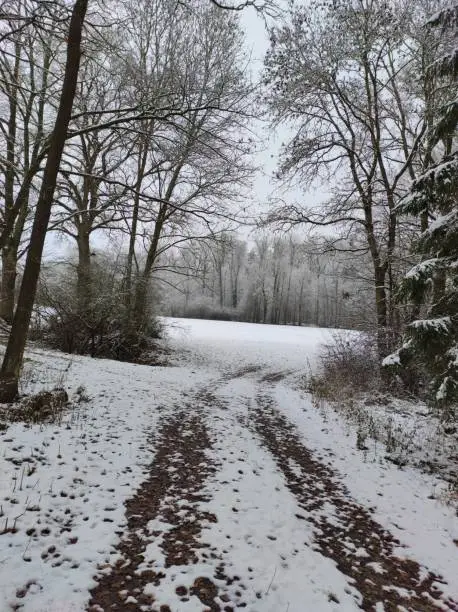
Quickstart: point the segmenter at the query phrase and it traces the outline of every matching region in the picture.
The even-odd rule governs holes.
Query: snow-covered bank
[[[458,574],[458,520],[455,508],[442,502],[440,493],[446,489],[446,485],[438,476],[425,474],[411,467],[400,468],[383,459],[383,450],[373,446],[366,452],[356,449],[356,432],[349,429],[339,416],[331,411],[325,413],[317,411],[306,394],[299,392],[280,382],[274,390],[273,397],[281,410],[300,432],[305,446],[315,451],[322,461],[339,471],[343,482],[354,499],[364,506],[372,509],[374,517],[400,540],[406,546],[399,550],[399,555],[413,558],[439,573],[448,581],[450,595],[458,600],[458,584],[456,578]]]

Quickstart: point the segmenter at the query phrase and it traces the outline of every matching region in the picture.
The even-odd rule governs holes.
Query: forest
[[[0,612],[396,612],[457,612],[458,606],[458,0],[0,0]]]
[[[10,401],[16,396],[28,333],[61,350],[137,361],[159,331],[158,314],[294,325],[311,325],[362,330],[373,335],[379,361],[386,374],[425,385],[434,404],[449,406],[457,397],[458,236],[456,128],[457,124],[457,5],[443,0],[361,0],[306,3],[290,6],[268,2],[223,3],[148,0],[115,2],[2,0],[0,15],[0,98],[1,280],[0,313],[9,337],[0,376],[2,401]],[[282,134],[270,197],[260,202],[256,192],[260,152],[267,145],[260,128]],[[256,70],[250,61],[250,33],[243,29],[243,14],[248,10],[257,13],[259,30],[268,43],[262,69]],[[42,259],[49,245],[61,245],[65,255]]]

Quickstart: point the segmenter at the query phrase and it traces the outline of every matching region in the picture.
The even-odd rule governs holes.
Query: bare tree
[[[77,301],[82,314],[90,308],[92,297],[91,256],[91,239],[93,234],[98,231],[115,227],[122,218],[122,209],[131,195],[123,167],[133,153],[134,146],[123,130],[114,130],[82,132],[68,142],[63,158],[56,196],[56,205],[51,226],[76,242],[78,252],[77,281]],[[109,73],[100,75],[100,66],[106,59],[100,51],[84,58],[80,73],[80,78],[74,102],[74,114],[80,115],[72,124],[82,129],[88,126],[90,121],[89,110],[93,113],[123,103],[120,93]]]
[[[18,393],[18,383],[30,320],[32,312],[41,265],[42,254],[63,150],[71,117],[73,101],[76,90],[81,53],[81,43],[84,21],[88,4],[87,0],[76,0],[72,12],[68,32],[66,65],[59,106],[50,142],[42,183],[35,211],[34,220],[19,298],[0,374],[0,402],[11,402]]]
[[[0,234],[0,245],[2,257],[2,280],[0,302],[0,316],[10,323],[13,317],[17,267],[21,241],[29,212],[30,198],[34,198],[37,179],[47,150],[50,127],[50,118],[54,115],[53,98],[61,81],[54,71],[56,54],[59,44],[56,37],[51,34],[45,38],[44,32],[35,27],[24,27],[17,30],[4,41],[0,55],[0,105],[5,108],[6,120],[0,124],[0,168],[2,175],[2,190],[3,202],[0,208],[1,229]],[[23,2],[10,2],[10,10],[15,11],[10,19],[10,25],[21,16],[28,23],[23,12]]]
[[[295,225],[301,223],[340,228],[343,242],[335,241],[341,249],[350,235],[355,248],[370,255],[373,268],[373,283],[380,354],[387,354],[386,330],[393,322],[394,263],[398,241],[397,202],[420,164],[420,154],[425,137],[424,104],[419,92],[411,93],[412,69],[422,50],[410,34],[413,8],[411,1],[399,3],[368,0],[353,0],[292,10],[288,24],[272,33],[272,47],[266,61],[267,102],[278,122],[289,121],[296,133],[284,149],[281,170],[282,177],[295,176],[305,187],[324,179],[332,196],[313,210],[293,205],[277,205],[270,216],[271,221]]]
[[[135,205],[132,219],[139,222],[132,230],[129,253],[129,269],[135,243],[142,233],[147,253],[132,285],[133,296],[128,298],[132,308],[127,317],[130,334],[142,329],[147,321],[146,302],[148,284],[161,253],[172,244],[191,238],[195,232],[200,235],[207,225],[207,233],[212,219],[220,220],[233,216],[227,205],[237,200],[241,186],[249,177],[252,171],[245,158],[250,150],[249,143],[242,138],[248,115],[252,88],[246,81],[241,65],[240,48],[240,33],[232,17],[215,9],[205,9],[179,15],[177,26],[188,33],[180,39],[179,57],[172,55],[173,79],[163,79],[162,86],[166,90],[177,84],[189,111],[171,120],[166,129],[160,124],[151,127],[151,141],[143,142],[139,152],[136,190],[143,206]]]

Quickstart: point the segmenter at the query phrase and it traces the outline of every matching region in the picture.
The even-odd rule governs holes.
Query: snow
[[[34,380],[47,380],[49,387],[62,380],[62,374],[70,366],[65,383],[71,394],[84,383],[91,402],[79,406],[65,417],[61,425],[33,425],[13,424],[4,432],[0,432],[2,451],[0,459],[0,532],[13,526],[16,517],[16,533],[0,533],[0,610],[10,610],[10,605],[21,603],[25,612],[80,611],[84,609],[97,567],[108,564],[118,537],[116,533],[125,523],[123,503],[141,482],[150,458],[150,450],[146,444],[146,437],[156,426],[163,412],[169,410],[184,390],[194,385],[195,377],[189,370],[151,368],[104,360],[97,361],[82,357],[71,357],[56,353],[35,350],[27,354],[29,368],[33,364]]]
[[[253,437],[232,418],[230,429],[218,430],[219,447],[215,458],[225,458],[223,467],[214,480],[208,484],[208,491],[216,491],[209,507],[219,518],[219,522],[208,526],[204,537],[219,549],[227,548],[226,562],[230,574],[249,576],[248,567],[252,569],[252,579],[248,581],[245,597],[250,612],[275,612],[288,608],[293,611],[302,610],[306,601],[309,610],[358,610],[356,602],[358,595],[332,561],[322,556],[313,549],[313,531],[304,520],[297,518],[301,513],[301,509],[288,490],[272,459],[264,449],[258,447]],[[231,399],[227,404],[234,416],[240,407],[237,396],[233,392],[235,385],[229,385]],[[236,496],[228,496],[226,489],[220,485],[225,482],[233,483],[237,491]],[[341,602],[337,605],[329,598],[332,593]],[[262,592],[262,601],[257,599],[257,592]],[[231,534],[230,545],[226,537]],[[232,462],[226,459],[233,456]]]
[[[403,551],[445,576],[449,583],[450,594],[457,598],[458,555],[454,540],[458,540],[458,521],[454,509],[443,504],[439,499],[448,486],[438,476],[423,474],[412,468],[401,469],[383,460],[383,453],[367,458],[355,446],[355,434],[337,414],[330,410],[325,415],[314,407],[310,395],[293,388],[299,377],[308,373],[309,363],[315,364],[321,342],[328,342],[333,333],[327,330],[226,323],[215,323],[206,321],[176,320],[173,335],[175,340],[180,337],[180,326],[186,330],[181,339],[182,347],[196,346],[197,361],[209,364],[220,363],[223,344],[226,366],[235,369],[257,362],[263,364],[263,371],[287,373],[288,385],[284,380],[274,384],[275,392],[274,397],[278,405],[300,430],[307,446],[316,450],[331,464],[339,469],[344,483],[359,502],[376,510],[376,518],[396,535],[408,547]],[[223,396],[226,401],[243,405],[249,399],[253,402],[257,391],[253,381],[256,372],[246,378],[230,381]],[[424,446],[427,436],[434,436],[426,425],[419,428],[418,437]],[[243,352],[237,346],[237,342],[243,343]],[[418,418],[413,422],[418,426]],[[262,342],[262,351],[258,344]],[[247,328],[244,335],[243,326]]]
[[[221,469],[208,483],[204,490],[212,496],[211,502],[205,504],[205,510],[218,516],[218,523],[208,522],[201,536],[202,542],[207,545],[204,550],[224,550],[225,571],[230,576],[244,576],[243,600],[251,612],[276,612],[288,606],[291,611],[300,611],[304,601],[314,610],[330,611],[343,610],[353,611],[358,609],[352,596],[344,590],[350,588],[345,578],[335,567],[334,563],[312,549],[312,532],[295,515],[301,511],[289,492],[269,455],[257,445],[246,429],[240,427],[235,419],[230,420],[230,430],[227,422],[215,419],[213,423],[218,442],[217,448],[209,454],[217,461],[225,459]],[[198,563],[181,568],[179,572],[168,575],[158,588],[152,587],[158,605],[167,604],[174,610],[193,612],[199,609],[193,599],[183,603],[175,592],[177,585],[191,585],[197,577],[213,577],[219,561],[201,557]],[[154,559],[153,570],[159,570],[165,567],[164,555],[156,541],[146,549],[145,563]],[[338,606],[329,601],[329,593],[336,595],[342,603]],[[156,521],[148,527],[152,530],[161,526],[161,521]],[[231,591],[236,591],[239,586],[235,585]],[[262,593],[262,601],[258,598]]]
[[[441,259],[437,258],[431,258],[421,262],[414,266],[406,273],[405,278],[408,279],[418,280],[423,277],[432,273],[441,263]]]
[[[167,318],[169,337],[172,345],[187,355],[192,354],[193,363],[214,367],[243,367],[251,365],[286,370],[291,368],[304,370],[310,362],[312,366],[316,362],[322,344],[332,340],[333,333],[343,331],[310,327],[265,325],[235,322],[212,321],[192,319]]]
[[[0,458],[0,532],[17,517],[16,532],[0,533],[0,612],[7,612],[14,604],[26,612],[84,611],[96,573],[109,571],[117,557],[115,547],[125,523],[123,502],[132,495],[144,478],[155,451],[156,430],[164,417],[173,413],[176,405],[210,387],[215,399],[208,404],[207,421],[214,443],[207,456],[218,468],[205,483],[202,509],[217,516],[217,522],[206,522],[199,538],[218,553],[215,559],[200,557],[195,564],[166,569],[160,536],[147,543],[143,561],[164,570],[165,577],[158,586],[146,586],[160,604],[168,604],[174,612],[199,612],[203,607],[194,595],[185,602],[174,591],[179,584],[191,585],[196,577],[212,577],[222,559],[228,575],[239,575],[243,583],[243,599],[249,612],[357,610],[360,596],[348,578],[314,547],[314,531],[268,450],[263,447],[251,427],[251,411],[262,391],[295,426],[304,444],[338,472],[338,478],[358,503],[373,509],[374,517],[403,543],[402,554],[445,576],[444,591],[458,600],[458,557],[457,553],[458,521],[454,508],[439,500],[446,485],[436,476],[423,474],[412,468],[401,469],[383,460],[375,448],[365,453],[355,448],[355,430],[331,409],[317,407],[299,385],[311,368],[315,368],[321,344],[332,339],[332,331],[312,328],[195,320],[167,319],[168,341],[177,352],[170,366],[154,368],[30,349],[27,356],[32,373],[26,384],[28,389],[38,388],[44,379],[49,387],[61,380],[73,397],[79,385],[84,385],[90,399],[69,411],[60,424],[38,425],[11,424],[0,436],[2,451]],[[159,517],[148,525],[148,531],[166,533],[171,527]],[[332,503],[320,509],[331,521],[337,519]],[[362,548],[356,555],[364,557],[368,553]],[[291,464],[293,474],[300,468]]]
[[[432,234],[440,230],[451,228],[453,224],[457,222],[458,218],[457,211],[453,210],[448,213],[443,215],[439,215],[432,221],[430,223],[425,233]]]
[[[389,529],[405,546],[401,553],[422,562],[428,567],[443,575],[449,583],[450,594],[456,598],[458,594],[456,579],[458,572],[458,555],[454,540],[458,539],[458,520],[454,509],[446,506],[439,499],[441,490],[446,487],[438,477],[421,473],[413,468],[400,468],[385,461],[381,464],[375,448],[362,462],[361,453],[355,447],[355,433],[347,428],[339,416],[329,411],[324,416],[317,411],[305,395],[284,385],[277,385],[276,398],[280,407],[298,428],[307,447],[315,449],[327,463],[338,469],[343,476],[343,481],[355,499],[366,507],[374,508],[375,519]]]
[[[448,333],[451,324],[451,320],[449,316],[441,317],[427,319],[422,319],[416,320],[409,324],[409,326],[415,329],[434,330],[437,332]]]
[[[400,354],[399,356],[399,351],[395,351],[397,352],[391,354],[384,358],[382,362],[382,366],[387,367],[392,366],[396,366],[401,365]]]

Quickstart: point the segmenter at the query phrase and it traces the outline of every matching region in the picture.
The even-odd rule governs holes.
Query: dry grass
[[[60,423],[62,419],[62,415],[68,406],[69,399],[66,391],[62,389],[54,389],[50,391],[43,391],[26,397],[14,404],[4,406],[0,406],[0,423],[3,423],[4,429],[9,423],[16,422],[22,422],[31,424],[44,423]]]
[[[399,466],[414,465],[429,473],[438,473],[450,485],[446,497],[455,506],[458,501],[458,479],[456,470],[458,457],[454,451],[454,440],[458,441],[458,426],[445,425],[435,413],[417,396],[410,395],[400,381],[387,380],[382,377],[374,341],[369,335],[351,333],[346,336],[336,335],[333,342],[324,347],[321,357],[321,367],[318,373],[311,373],[306,380],[307,389],[312,395],[314,403],[326,418],[330,410],[341,416],[355,434],[355,445],[369,459],[378,461],[383,458]]]

